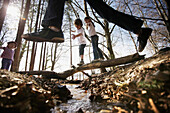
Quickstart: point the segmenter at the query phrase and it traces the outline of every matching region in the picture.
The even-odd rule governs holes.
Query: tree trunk
[[[43,54],[44,52],[43,56],[42,69],[43,70],[44,70],[45,62],[46,49],[46,41],[45,43],[44,50]]]
[[[0,10],[0,34],[2,29],[2,28],[6,14],[6,13],[9,3],[10,0],[4,0],[3,3],[2,8]],[[0,0],[0,2],[1,2],[1,1]]]
[[[109,51],[110,57],[111,59],[115,59],[115,56],[113,52],[112,46],[112,42],[110,36],[109,28],[108,23],[105,19],[104,21],[105,25],[105,30],[104,28],[105,32],[105,36],[107,41],[107,47]]]
[[[165,0],[168,10],[168,20],[166,26],[167,24],[168,33],[169,31],[169,37],[170,35],[170,21],[169,23],[170,17],[170,2],[167,0]]]
[[[16,41],[18,45],[17,46],[16,52],[15,50],[14,61],[12,67],[11,71],[12,70],[13,71],[18,71],[19,67],[19,59],[21,46],[22,42],[21,44],[22,40],[21,35],[23,34],[26,20],[28,16],[30,5],[31,0],[27,0],[25,7],[25,9],[24,13],[23,18],[20,19],[18,29],[16,40]]]
[[[106,61],[104,61],[93,63],[86,64],[81,66],[74,69],[72,69],[65,71],[61,73],[58,73],[50,71],[21,71],[17,73],[25,74],[27,73],[29,75],[41,75],[45,78],[54,78],[65,79],[70,76],[74,74],[75,73],[79,72],[83,72],[84,70],[88,70],[92,69],[101,68],[113,66],[124,64],[130,63],[141,59],[144,59],[144,55],[142,56],[141,56],[137,53],[132,55],[131,55],[115,59],[111,59]]]
[[[44,43],[42,43],[41,48],[40,58],[39,65],[39,70],[41,70],[41,66],[42,58],[43,53]]]
[[[85,14],[88,18],[89,17],[89,13],[88,13],[86,0],[84,0],[84,6]]]
[[[54,50],[54,53],[52,50],[54,49],[51,50],[52,52],[51,53],[53,52],[54,55],[51,54],[51,59],[52,64],[51,69],[53,72],[54,68],[54,67],[56,63],[56,57],[58,45],[58,43],[55,43]]]
[[[28,58],[29,52],[30,42],[28,42],[27,48],[27,52],[25,62],[25,72],[27,69]]]
[[[35,59],[36,55],[36,48],[34,48],[35,46],[34,47],[35,43],[36,42],[33,42],[33,46],[32,51],[33,52],[31,57],[30,70],[33,70],[34,68]],[[38,19],[39,21],[40,12],[41,0],[39,0],[38,10],[37,15],[35,26],[35,32],[37,32],[38,22],[39,22]],[[37,42],[36,45],[37,47]]]
[[[36,53],[37,47],[37,42],[33,42],[32,50],[31,57],[30,66],[29,70],[33,70],[34,69],[34,65]]]

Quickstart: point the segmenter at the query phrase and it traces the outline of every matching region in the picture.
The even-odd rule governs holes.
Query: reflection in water
[[[82,112],[91,113],[98,112],[102,109],[106,109],[111,110],[113,107],[113,105],[109,105],[108,103],[104,103],[92,102],[89,100],[90,92],[85,92],[85,90],[77,89],[76,87],[79,85],[73,85],[67,84],[66,87],[70,90],[72,95],[73,95],[73,98],[67,101],[67,103],[63,103],[58,106],[57,105],[54,109],[56,110],[52,110],[52,113],[74,113],[80,109],[80,108],[84,111]]]

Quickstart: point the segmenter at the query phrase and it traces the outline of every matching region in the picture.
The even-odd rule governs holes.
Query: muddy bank
[[[64,86],[61,85],[55,81],[51,81],[42,79],[40,78],[36,78],[33,76],[22,75],[20,74],[10,72],[2,70],[0,70],[0,112],[3,113],[8,113],[6,112],[15,113],[49,113],[51,108],[52,108],[56,105],[66,101],[72,97],[69,90]]]
[[[91,91],[91,96],[89,97],[91,101],[104,101],[102,100],[109,102],[117,100],[122,102],[128,109],[125,109],[119,106],[115,106],[110,110],[113,112],[138,112],[151,113],[155,112],[156,113],[163,112],[168,113],[170,110],[170,51],[165,49],[161,51],[157,54],[152,57],[132,63],[132,64],[122,66],[118,66],[112,71],[96,75],[93,75],[92,78],[85,80],[81,85],[82,88],[87,90],[87,89]]]

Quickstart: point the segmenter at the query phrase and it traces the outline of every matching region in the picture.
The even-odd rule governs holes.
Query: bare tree
[[[10,0],[3,0],[3,4],[1,9],[0,10],[0,16],[1,14],[0,19],[0,34],[2,29],[2,28],[6,14],[6,13]]]
[[[57,53],[58,43],[54,43],[56,44],[52,44],[51,53],[51,63],[52,61],[51,69],[53,72],[55,64],[57,61]],[[54,47],[54,51],[53,53],[53,49]]]
[[[25,7],[25,12],[24,10],[23,18],[20,18],[18,29],[16,40],[17,44],[18,42],[17,48],[15,52],[14,61],[12,67],[12,71],[18,71],[19,65],[19,60],[20,56],[19,58],[20,54],[21,45],[22,43],[21,42],[22,40],[21,36],[23,33],[25,25],[26,20],[28,16],[30,4],[31,0],[27,0]]]

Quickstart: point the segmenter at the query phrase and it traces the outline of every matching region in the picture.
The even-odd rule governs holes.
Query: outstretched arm
[[[72,39],[76,39],[75,38],[80,36],[84,34],[80,33],[76,35],[73,35]]]

